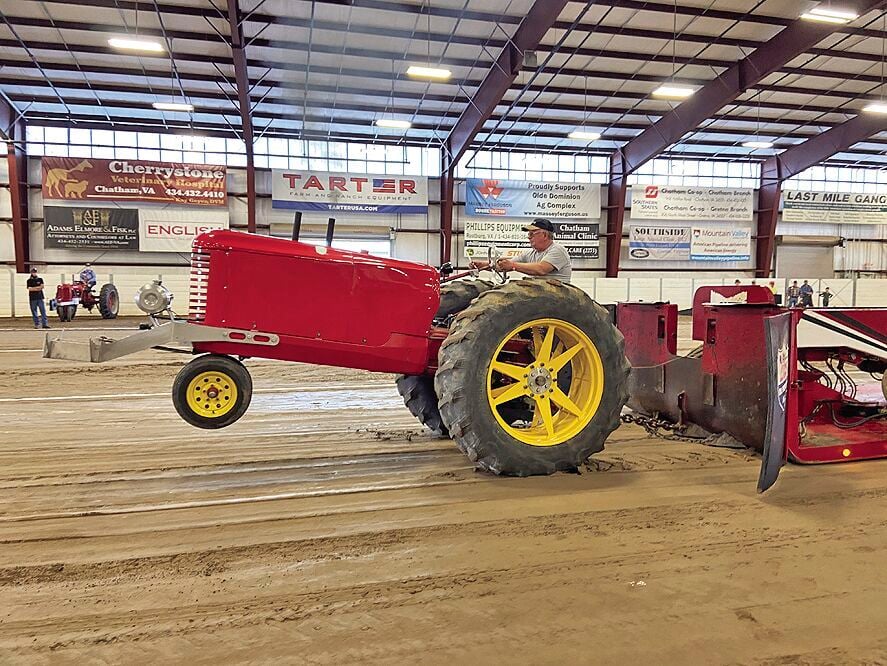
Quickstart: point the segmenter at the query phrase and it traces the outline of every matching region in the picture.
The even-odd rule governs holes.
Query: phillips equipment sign
[[[401,214],[426,214],[428,209],[428,195],[427,178],[417,177],[288,170],[274,169],[272,175],[272,208],[308,211],[324,211]]]
[[[43,157],[42,162],[42,191],[44,200],[93,201],[126,201],[221,207],[227,205],[226,167],[215,165],[87,158]]]

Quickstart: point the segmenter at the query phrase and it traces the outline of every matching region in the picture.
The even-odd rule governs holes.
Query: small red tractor
[[[104,284],[96,295],[93,290],[94,286],[73,275],[71,283],[58,284],[54,301],[55,308],[60,322],[69,322],[73,320],[79,306],[85,308],[91,313],[93,309],[97,307],[102,319],[113,319],[117,317],[119,310],[119,297],[117,288],[112,284]]]

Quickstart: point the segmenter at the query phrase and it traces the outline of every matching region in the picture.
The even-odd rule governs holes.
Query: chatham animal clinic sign
[[[428,189],[427,178],[381,175],[288,170],[276,170],[272,171],[272,208],[308,211],[328,211],[391,214],[426,214],[428,210]]]
[[[43,157],[42,162],[42,193],[45,200],[97,201],[172,203],[196,206],[227,206],[226,167],[213,165],[85,158]]]

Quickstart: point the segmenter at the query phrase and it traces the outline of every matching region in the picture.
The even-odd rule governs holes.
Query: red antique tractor
[[[114,285],[109,283],[102,285],[97,295],[93,292],[94,286],[75,276],[71,276],[73,282],[58,284],[54,304],[60,322],[69,322],[73,320],[79,306],[85,308],[91,313],[93,308],[97,308],[103,319],[113,319],[117,317],[119,310],[119,297],[117,289]]]
[[[228,231],[212,231],[193,241],[189,317],[180,320],[170,309],[171,294],[157,282],[142,288],[136,302],[152,319],[152,327],[118,341],[98,337],[83,344],[47,336],[44,356],[100,362],[152,347],[173,344],[189,344],[197,356],[180,371],[171,388],[174,406],[184,421],[201,428],[221,428],[240,420],[251,401],[252,381],[242,359],[255,357],[346,367],[398,374],[398,387],[409,410],[433,430],[449,434],[478,467],[499,474],[524,476],[573,469],[603,448],[605,439],[620,423],[620,413],[626,401],[630,367],[623,351],[623,338],[604,309],[577,288],[552,279],[524,279],[495,286],[479,280],[442,282],[441,273],[431,266],[280,239]],[[282,307],[269,295],[272,285],[285,285],[292,307]]]

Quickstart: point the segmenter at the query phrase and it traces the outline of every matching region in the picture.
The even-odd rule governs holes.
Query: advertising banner
[[[786,459],[786,441],[787,403],[790,374],[790,342],[792,317],[790,313],[765,318],[765,334],[768,372],[767,415],[762,463],[757,487],[759,492],[763,492],[774,484]]]
[[[697,227],[693,227],[691,233],[690,259],[704,261],[743,261],[750,260],[751,244],[751,229]]]
[[[466,214],[470,216],[497,217],[528,217],[601,219],[600,184],[501,180],[468,178],[466,182]]]
[[[189,253],[194,239],[199,234],[217,229],[227,229],[229,225],[228,211],[202,211],[175,209],[144,209],[139,211],[139,226],[140,250],[144,252],[168,252]]]
[[[752,221],[754,208],[754,190],[750,188],[730,188],[665,186],[637,184],[631,186],[631,219],[642,219],[726,221]]]
[[[44,247],[48,249],[132,250],[139,250],[139,222],[138,211],[134,209],[44,206]]]
[[[529,248],[527,233],[521,229],[530,222],[523,220],[497,220],[465,218],[465,256],[470,259],[477,258],[486,260],[488,247],[494,246],[508,257],[516,256]],[[572,258],[597,259],[599,255],[599,225],[595,223],[568,221],[553,221],[555,240],[566,248]]]
[[[691,229],[687,227],[665,226],[650,226],[630,225],[629,230],[629,257],[636,259],[663,260],[690,260]]]
[[[107,201],[129,201],[179,204],[201,206],[227,206],[226,166],[127,160],[116,160],[84,158],[42,157],[42,192],[44,200]]]
[[[873,194],[793,191],[785,190],[783,194],[783,205],[782,220],[788,222],[801,222],[843,224],[887,224],[887,194]]]
[[[395,176],[274,169],[272,173],[272,207],[278,209],[394,214],[426,214],[428,210],[428,178],[411,176]]]

